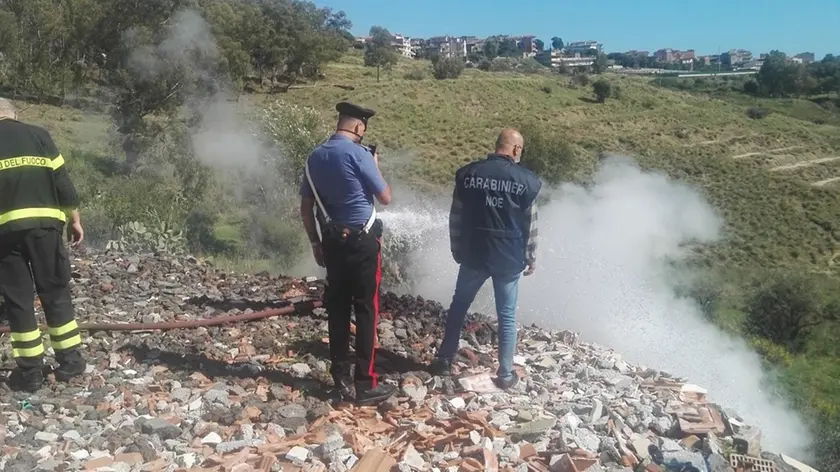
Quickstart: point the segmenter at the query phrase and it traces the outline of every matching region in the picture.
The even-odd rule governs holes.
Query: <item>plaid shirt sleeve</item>
[[[450,209],[449,220],[450,246],[452,254],[456,261],[460,263],[460,256],[462,220],[461,220],[463,205],[458,194],[457,186],[453,192],[452,204]]]
[[[538,230],[537,226],[538,216],[537,203],[535,198],[526,215],[526,221],[529,225],[528,237],[526,243],[526,263],[530,265],[536,263],[536,253],[538,237]]]

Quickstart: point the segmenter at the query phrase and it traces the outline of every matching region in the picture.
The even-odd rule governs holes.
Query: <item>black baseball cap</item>
[[[374,116],[376,112],[374,110],[361,107],[357,105],[347,102],[341,102],[336,105],[336,109],[340,115],[347,116],[359,119],[366,125],[369,118]]]

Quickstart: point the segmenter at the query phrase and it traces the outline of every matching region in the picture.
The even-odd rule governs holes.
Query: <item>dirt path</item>
[[[831,178],[811,183],[812,186],[821,187],[833,182],[838,181],[840,181],[840,177],[833,177]]]
[[[753,152],[732,156],[733,159],[737,159],[749,157],[766,154],[770,154],[774,153],[787,151],[803,147],[799,145],[795,146],[791,146],[789,147],[770,150],[765,151]]]
[[[770,171],[777,171],[790,170],[808,167],[815,165],[829,162],[837,160],[840,160],[840,156],[832,157],[822,158],[799,162],[794,164],[779,166],[770,169]]]

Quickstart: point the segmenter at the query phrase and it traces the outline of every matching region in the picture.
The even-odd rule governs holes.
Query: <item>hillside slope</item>
[[[751,106],[767,106],[777,111],[760,120],[749,119],[743,99],[731,102],[656,87],[639,78],[607,76],[619,90],[619,98],[593,104],[592,86],[576,85],[572,78],[554,75],[527,75],[490,73],[469,69],[457,80],[436,81],[427,72],[423,81],[405,78],[421,76],[428,63],[406,60],[376,83],[373,71],[362,66],[360,57],[350,55],[327,71],[327,81],[293,90],[280,99],[315,107],[332,120],[336,101],[351,100],[371,106],[378,111],[365,142],[379,142],[385,160],[392,153],[413,156],[411,179],[447,183],[456,167],[487,152],[500,127],[536,123],[571,144],[584,170],[592,168],[599,150],[633,155],[642,166],[657,169],[701,187],[726,219],[730,246],[717,252],[717,262],[768,267],[792,264],[820,271],[836,271],[837,223],[840,219],[840,188],[825,180],[840,175],[840,161],[827,160],[840,155],[840,127],[830,124],[817,124],[808,120],[830,114],[815,104],[804,100],[781,102],[758,100]],[[279,97],[251,96],[254,103]],[[803,166],[786,170],[769,170],[799,163]],[[355,87],[352,91],[335,85]]]

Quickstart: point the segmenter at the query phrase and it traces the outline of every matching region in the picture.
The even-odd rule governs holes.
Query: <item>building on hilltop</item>
[[[753,60],[753,56],[750,51],[742,49],[733,49],[720,55],[720,61],[722,64],[730,66],[734,68],[739,68]]]
[[[415,53],[411,43],[411,39],[400,34],[393,34],[391,44],[398,53],[405,57],[411,58],[415,58]]]
[[[535,59],[539,62],[548,67],[557,68],[565,67],[574,68],[587,68],[592,66],[596,60],[595,56],[583,56],[579,53],[572,55],[568,55],[559,50],[546,50],[535,55]]]
[[[656,61],[668,64],[680,63],[685,64],[692,64],[696,57],[695,51],[692,49],[684,51],[667,48],[666,48],[655,51],[653,56]]]
[[[796,58],[800,59],[803,64],[809,64],[815,62],[815,54],[812,52],[804,52],[797,55],[793,57]]]
[[[602,52],[604,45],[593,40],[587,40],[585,41],[578,41],[569,43],[564,46],[563,50],[567,55],[571,56],[578,54],[582,56],[589,55],[596,55]]]
[[[415,50],[411,39],[399,34],[392,34],[391,45],[400,55],[411,58],[415,58]],[[372,38],[369,36],[360,36],[355,38],[355,46],[358,48],[363,48]]]
[[[442,58],[452,58],[457,57],[462,58],[466,58],[467,54],[467,42],[464,38],[447,35],[429,38],[425,42],[424,48],[425,55],[437,54]]]

